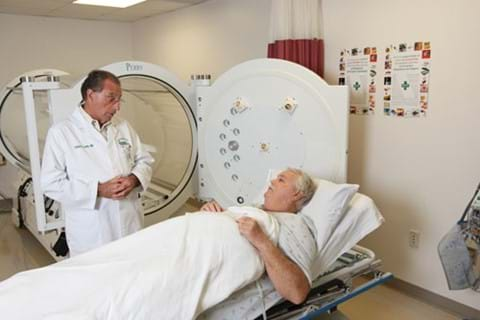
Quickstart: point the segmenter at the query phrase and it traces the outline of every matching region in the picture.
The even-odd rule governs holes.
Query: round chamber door
[[[119,76],[121,82],[123,94],[122,99],[122,104],[119,116],[127,120],[137,132],[141,139],[154,158],[152,179],[148,190],[144,193],[143,206],[146,216],[165,208],[184,192],[192,177],[197,155],[195,142],[196,128],[193,112],[185,97],[166,82],[154,77],[142,75]]]
[[[194,112],[194,91],[166,70],[156,65],[134,61],[128,61],[111,64],[102,68],[113,73],[119,77],[123,91],[120,116],[128,121],[136,131],[155,159],[150,187],[144,192],[142,201],[147,225],[154,223],[167,218],[182,206],[194,193],[193,178],[197,157],[197,129]],[[69,78],[65,79],[67,73],[59,70],[47,69],[29,72],[17,77],[8,84],[2,93],[0,103],[0,151],[10,163],[30,174],[29,155],[24,106],[20,78],[24,76],[34,77],[37,82],[49,75],[61,76],[61,90],[51,90],[52,100],[51,110],[48,109],[48,97],[46,91],[38,91],[34,93],[40,152],[42,154],[47,131],[52,121],[56,123],[67,118],[81,102],[80,88],[84,79],[74,82]],[[72,87],[64,84],[77,83]]]
[[[198,97],[197,114],[199,122],[199,193],[202,199],[214,198],[223,206],[263,203],[262,193],[270,169],[282,169],[288,167],[294,167],[302,169],[317,177],[342,182],[346,179],[347,144],[348,128],[348,90],[344,87],[330,86],[316,74],[298,64],[276,59],[259,59],[246,62],[236,66],[225,73],[209,88],[200,88]]]
[[[63,71],[54,69],[42,69],[28,72],[21,75],[10,81],[0,94],[0,151],[11,164],[29,173],[31,172],[29,154],[25,112],[21,87],[21,77],[29,77],[35,79],[35,81],[41,81],[51,76],[62,76],[62,80],[69,74]],[[48,108],[48,99],[46,91],[35,91],[34,94],[40,153],[42,154],[46,136],[50,123]],[[62,87],[66,87],[67,83],[61,83]]]

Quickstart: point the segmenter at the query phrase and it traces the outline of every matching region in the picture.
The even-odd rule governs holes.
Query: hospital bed
[[[272,320],[297,319],[314,319],[323,314],[330,313],[340,314],[337,309],[340,304],[349,300],[393,278],[392,273],[380,271],[381,261],[376,258],[374,252],[366,248],[357,245],[353,248],[341,256],[329,270],[320,276],[313,282],[311,290],[305,302],[299,305],[293,304],[287,301],[281,301],[266,312],[267,319]],[[354,280],[360,277],[368,277],[369,281],[357,286],[354,285]],[[258,320],[263,319],[263,316],[258,316]]]
[[[322,314],[338,318],[342,313],[336,310],[338,305],[352,298],[393,278],[391,273],[381,271],[381,261],[375,255],[373,251],[358,245],[359,241],[381,225],[384,220],[371,198],[357,192],[350,201],[345,213],[335,221],[335,216],[325,213],[319,214],[320,221],[328,221],[333,232],[324,244],[317,248],[317,255],[311,267],[312,287],[305,302],[300,305],[296,305],[284,300],[274,289],[272,284],[266,276],[258,280],[256,286],[252,285],[241,292],[237,292],[211,310],[206,311],[201,320],[235,319],[315,319]],[[321,194],[325,195],[329,192],[326,186],[316,179],[319,186],[313,198],[300,214],[308,214],[308,208],[313,208],[317,213],[322,203],[317,196]],[[317,230],[323,229],[328,234],[328,228],[317,223]],[[358,285],[359,281],[364,284]]]

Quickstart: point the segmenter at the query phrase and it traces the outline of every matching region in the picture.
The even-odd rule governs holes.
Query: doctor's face
[[[106,79],[103,83],[103,88],[101,91],[97,92],[89,89],[87,94],[88,96],[86,106],[86,110],[92,117],[94,119],[100,122],[101,125],[111,120],[116,113],[120,110],[120,102],[122,94],[121,87],[116,83],[109,79]]]
[[[302,198],[301,192],[297,191],[296,182],[299,176],[294,172],[287,170],[280,173],[276,178],[271,181],[268,189],[264,195],[264,208],[266,211],[283,212],[296,212],[297,210],[296,204],[298,200]]]

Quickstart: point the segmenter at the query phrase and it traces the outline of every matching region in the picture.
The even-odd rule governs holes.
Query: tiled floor
[[[352,319],[359,320],[423,320],[427,319],[444,320],[462,319],[423,302],[408,296],[386,286],[379,286],[341,305],[339,310]],[[9,214],[0,214],[0,281],[20,271],[43,266],[53,263],[54,260],[30,233],[24,229],[17,229],[11,221]]]
[[[18,229],[13,225],[10,214],[6,213],[2,213],[0,216],[0,281],[18,272],[47,265],[53,263],[54,260],[47,252],[30,232],[26,229]]]
[[[351,319],[360,320],[424,320],[430,319],[435,320],[452,320],[461,319],[461,317],[453,315],[421,301],[404,294],[387,286],[382,285],[368,291],[364,294],[358,296],[341,305],[340,310]],[[359,282],[367,281],[360,279]]]

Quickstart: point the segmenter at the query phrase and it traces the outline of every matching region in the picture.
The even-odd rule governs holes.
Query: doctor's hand
[[[270,241],[267,235],[263,231],[255,219],[248,217],[242,217],[238,219],[237,218],[237,222],[240,233],[255,247],[260,250],[262,245]]]
[[[120,177],[116,177],[112,179],[102,183],[99,182],[98,185],[97,193],[99,197],[109,198],[113,199],[115,195],[119,192],[123,190],[123,187],[120,182]]]
[[[136,186],[140,184],[139,179],[133,174],[126,177],[116,177],[103,183],[98,183],[98,196],[117,200],[124,199]]]
[[[123,177],[119,177],[118,180],[121,187],[120,191],[118,191],[115,195],[114,193],[113,199],[123,199],[128,196],[129,193],[136,187],[140,185],[140,181],[138,179],[134,174],[130,174],[129,176]]]
[[[211,201],[209,202],[204,204],[200,209],[200,211],[218,212],[222,212],[225,210],[215,201]]]

